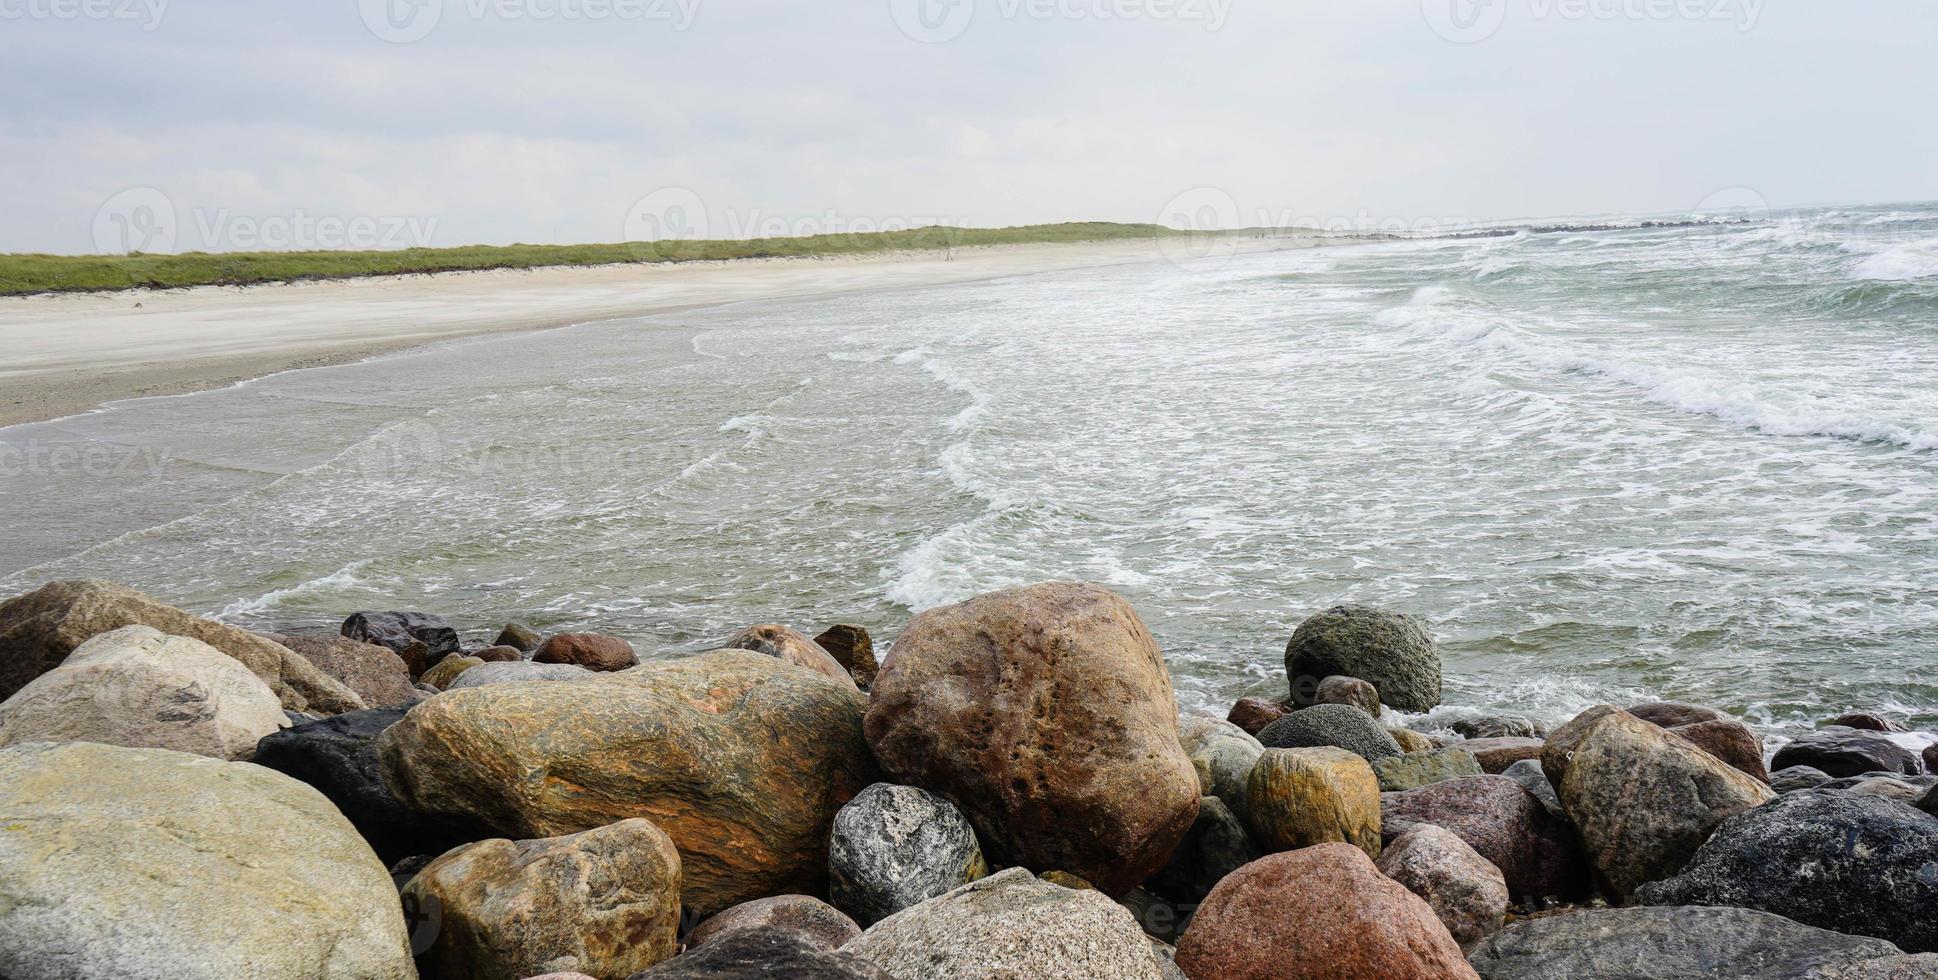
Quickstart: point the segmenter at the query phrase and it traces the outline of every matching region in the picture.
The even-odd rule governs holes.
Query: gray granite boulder
[[[1635,897],[1646,905],[1723,905],[1763,910],[1822,928],[1886,939],[1913,953],[1938,952],[1938,846],[1938,818],[1886,798],[1819,789],[1791,793],[1725,821],[1677,877],[1644,886]]]
[[[629,980],[895,980],[899,978],[853,955],[832,950],[795,932],[778,929],[737,929],[634,976]]]
[[[1383,704],[1408,712],[1425,712],[1440,704],[1442,681],[1440,657],[1424,621],[1412,616],[1359,605],[1340,605],[1312,617],[1300,625],[1287,645],[1285,663],[1294,705],[1312,705],[1319,684],[1327,677],[1342,676],[1363,679],[1375,687]]]
[[[525,661],[512,662],[487,662],[464,671],[451,681],[446,690],[455,691],[501,684],[541,682],[559,682],[572,683],[588,681],[599,677],[600,673],[575,664],[548,664]]]
[[[1621,978],[1625,980],[1688,980],[1700,977],[1734,980],[1781,980],[1834,975],[1817,972],[1901,953],[1889,943],[1815,928],[1772,914],[1740,908],[1647,907],[1585,910],[1515,922],[1470,952],[1470,962],[1484,980],[1586,980],[1590,978]]]
[[[425,667],[433,666],[445,657],[460,651],[461,645],[457,630],[440,616],[416,612],[394,611],[390,612],[359,612],[348,617],[339,630],[347,639],[384,646],[402,655],[415,643],[422,642],[426,648],[422,653]]]
[[[1264,749],[1257,739],[1233,723],[1203,716],[1186,716],[1180,720],[1179,740],[1198,775],[1202,795],[1221,798],[1241,818],[1246,810],[1246,788],[1250,773]]]
[[[989,870],[974,830],[967,818],[946,799],[919,788],[884,784],[869,786],[840,809],[834,820],[829,852],[830,900],[864,927],[911,907],[986,876]]]
[[[1258,741],[1264,748],[1298,748],[1337,747],[1353,752],[1369,762],[1404,755],[1396,740],[1374,719],[1359,709],[1339,704],[1320,704],[1291,713],[1259,732]]]
[[[1477,760],[1469,753],[1457,747],[1423,752],[1415,752],[1396,757],[1390,757],[1373,760],[1371,765],[1379,781],[1382,792],[1400,792],[1451,779],[1484,774]]]
[[[1432,824],[1454,832],[1501,871],[1514,898],[1578,898],[1589,891],[1589,870],[1573,827],[1551,815],[1533,794],[1505,776],[1485,775],[1448,780],[1405,792],[1382,794],[1381,834],[1389,844],[1418,824]]]
[[[1202,901],[1216,884],[1241,867],[1264,856],[1263,852],[1254,842],[1242,819],[1217,797],[1206,797],[1201,802],[1197,820],[1166,866],[1146,887],[1174,902],[1192,905]]]
[[[1426,901],[1462,948],[1470,947],[1502,928],[1510,897],[1503,873],[1452,832],[1432,824],[1418,824],[1395,840],[1375,862],[1380,872]]]
[[[30,742],[85,741],[126,747],[167,749],[227,760],[249,760],[259,739],[288,725],[278,694],[243,664],[197,639],[166,635],[147,626],[132,625],[96,636],[77,648],[61,665],[34,679],[0,704],[0,746]]]
[[[735,906],[713,916],[695,927],[685,939],[688,949],[701,947],[734,932],[751,929],[784,931],[829,950],[837,948],[859,935],[862,930],[853,919],[827,903],[808,896],[784,895],[754,901]]]
[[[882,920],[844,947],[842,951],[873,963],[900,980],[984,980],[995,977],[1028,977],[1034,980],[1160,980],[1163,976],[1152,949],[1132,914],[1098,891],[1070,889],[1043,881],[1020,867],[986,878]]]
[[[1779,793],[1788,793],[1820,787],[1834,779],[1829,774],[1810,766],[1791,766],[1772,773],[1771,782],[1772,788]]]
[[[240,977],[313,978],[320,980],[416,980],[396,889],[386,869],[348,821],[319,792],[264,767],[169,751],[76,743],[37,743],[0,749],[0,975],[13,980],[164,977],[173,980],[233,980]]]

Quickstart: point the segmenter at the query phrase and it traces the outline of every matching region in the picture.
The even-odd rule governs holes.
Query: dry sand
[[[732,302],[950,283],[1060,270],[1165,260],[1178,245],[1143,241],[1008,246],[816,259],[765,259],[662,265],[634,265],[454,273],[271,285],[0,298],[0,426],[73,415],[114,400],[206,390],[289,369],[343,363],[438,340],[502,331],[538,329]],[[1267,240],[1229,240],[1220,248],[1237,251],[1306,247],[1323,242],[1315,238],[1276,238]]]

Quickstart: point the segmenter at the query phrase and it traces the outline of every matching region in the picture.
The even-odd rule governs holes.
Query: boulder
[[[900,783],[926,788],[950,799],[972,819],[993,862],[1070,871],[1112,894],[1122,894],[1160,869],[1195,819],[1202,787],[1180,743],[1175,698],[1162,653],[1135,611],[1116,594],[1090,584],[1052,583],[998,592],[916,615],[893,646],[872,689],[866,720],[867,739],[886,770]]]
[[[1418,824],[1394,840],[1377,861],[1378,870],[1425,901],[1458,944],[1467,949],[1500,929],[1504,923],[1510,896],[1504,877],[1498,868],[1483,858],[1456,834],[1432,824]]]
[[[1039,880],[1019,867],[989,877],[903,911],[872,926],[842,951],[873,963],[899,980],[980,980],[1003,977],[1028,977],[1034,980],[1158,980],[1162,977],[1151,947],[1131,915],[1100,892],[1070,889]]]
[[[1513,922],[1470,953],[1472,965],[1486,980],[1575,980],[1618,977],[1630,980],[1687,980],[1701,976],[1737,980],[1796,980],[1803,977],[1827,978],[1834,975],[1817,971],[1898,953],[1890,944],[1809,927],[1779,916],[1740,908],[1632,908],[1588,909]]]
[[[1825,728],[1803,735],[1777,751],[1770,767],[1779,770],[1795,766],[1810,766],[1837,778],[1863,775],[1876,772],[1892,772],[1915,775],[1925,771],[1920,755],[1896,741],[1889,734],[1850,728]]]
[[[1485,775],[1448,780],[1406,792],[1383,794],[1381,824],[1383,836],[1389,843],[1421,823],[1440,826],[1458,835],[1481,856],[1499,868],[1515,899],[1578,898],[1589,891],[1588,868],[1572,827],[1551,815],[1533,794],[1505,776]]]
[[[1147,886],[1157,894],[1176,902],[1191,905],[1201,902],[1216,884],[1241,867],[1264,856],[1264,852],[1254,843],[1243,821],[1218,797],[1207,797],[1201,800],[1198,818],[1165,867]]]
[[[1387,980],[1445,980],[1475,977],[1456,943],[1427,903],[1381,873],[1362,851],[1347,844],[1326,844],[1267,857],[1244,867],[1219,884],[1201,906],[1178,945],[1176,963],[1188,977],[1222,980],[1294,980],[1298,978],[1381,978]]]
[[[1640,905],[1723,905],[1762,910],[1821,928],[1885,939],[1914,954],[1938,951],[1938,855],[1938,818],[1886,798],[1818,789],[1792,793],[1727,819],[1675,877],[1643,886],[1636,895]]]
[[[1388,728],[1387,732],[1405,753],[1432,751],[1441,747],[1435,740],[1424,734],[1403,728]]]
[[[0,704],[0,746],[31,742],[91,742],[135,748],[167,749],[227,760],[248,760],[254,753],[257,740],[288,725],[281,702],[269,686],[239,662],[199,640],[165,635],[149,627],[136,625],[101,634],[80,645],[59,667],[37,677]]]
[[[1915,777],[1892,774],[1871,774],[1864,776],[1831,780],[1816,788],[1842,791],[1862,795],[1874,795],[1883,796],[1914,807],[1934,785],[1938,785],[1938,777],[1925,776]]]
[[[1922,753],[1922,760],[1928,772],[1938,774],[1938,742],[1926,747]]]
[[[867,629],[858,625],[841,624],[830,627],[812,641],[827,652],[847,671],[859,688],[868,689],[880,669],[874,653],[872,637]]]
[[[1938,788],[1934,788],[1918,801],[1916,808],[1928,814],[1938,816]]]
[[[478,651],[472,655],[488,664],[524,662],[524,652],[515,647],[506,645],[495,645]]]
[[[1825,722],[1819,727],[1842,727],[1886,733],[1904,733],[1910,731],[1906,727],[1874,713],[1854,712],[1845,714]]]
[[[1288,714],[1292,710],[1280,703],[1257,697],[1247,697],[1235,702],[1226,719],[1254,737],[1267,726]]]
[[[405,807],[384,783],[376,751],[376,737],[405,716],[404,708],[345,713],[271,734],[256,746],[254,762],[304,782],[321,792],[353,825],[387,866],[417,855],[435,855],[488,835],[447,818],[426,818]]]
[[[461,690],[502,684],[547,682],[576,683],[596,679],[604,675],[573,664],[550,664],[520,661],[501,663],[487,662],[467,669],[449,683],[447,690]]]
[[[1129,912],[1147,938],[1154,941],[1153,949],[1176,941],[1188,923],[1192,908],[1172,901],[1144,887],[1138,887],[1118,899],[1118,905]],[[1158,960],[1162,965],[1164,958],[1159,954]]]
[[[1222,798],[1236,812],[1242,814],[1246,809],[1246,789],[1252,767],[1264,749],[1257,740],[1234,724],[1202,716],[1186,716],[1179,722],[1180,743],[1197,773],[1202,795]]]
[[[1773,773],[1771,780],[1772,789],[1780,793],[1787,793],[1805,789],[1814,789],[1832,781],[1833,777],[1828,774],[1809,766],[1792,766]]]
[[[441,691],[449,688],[464,673],[473,668],[485,664],[481,659],[460,654],[445,657],[423,673],[422,682]]]
[[[986,876],[989,870],[971,824],[955,806],[939,796],[914,787],[875,784],[860,793],[835,816],[829,853],[830,900],[864,927]]]
[[[388,648],[332,635],[314,636],[272,636],[266,637],[290,649],[326,674],[348,687],[370,708],[389,708],[408,707],[420,699],[413,687],[411,674],[404,661]]]
[[[416,707],[377,741],[386,781],[405,804],[427,814],[474,820],[514,840],[560,836],[634,817],[650,819],[673,838],[684,861],[683,905],[694,915],[708,915],[751,899],[789,892],[820,893],[825,885],[830,826],[838,809],[879,776],[860,731],[865,700],[852,688],[747,651],[717,651],[684,660],[659,662],[578,684],[509,684],[447,692]]]
[[[699,948],[733,933],[748,930],[772,930],[791,934],[827,950],[836,949],[859,935],[862,930],[854,920],[834,907],[818,899],[799,895],[784,895],[740,904],[715,915],[693,929],[686,939],[688,949]]]
[[[393,611],[389,612],[359,612],[348,617],[339,630],[348,639],[383,646],[397,652],[409,662],[412,658],[406,653],[415,642],[425,646],[419,655],[426,668],[433,666],[446,657],[459,652],[461,645],[457,630],[441,617],[426,613]]]
[[[1501,714],[1497,715],[1484,715],[1474,718],[1455,721],[1451,726],[1452,732],[1468,740],[1507,738],[1541,738],[1546,734],[1535,721],[1523,715]]]
[[[738,631],[720,645],[724,648],[750,650],[810,669],[841,682],[858,687],[850,671],[817,643],[791,628],[773,624],[750,626]]]
[[[1543,768],[1580,835],[1592,866],[1613,894],[1625,900],[1642,884],[1675,875],[1716,827],[1731,816],[1773,799],[1770,788],[1668,731],[1609,705],[1589,710],[1552,735],[1542,756]]]
[[[1716,719],[1667,729],[1721,761],[1763,783],[1770,783],[1770,773],[1764,762],[1762,742],[1747,725],[1734,719]]]
[[[647,819],[630,819],[574,835],[540,840],[489,840],[452,850],[429,864],[402,889],[406,907],[437,910],[437,929],[431,944],[417,957],[422,980],[517,980],[540,973],[574,971],[598,977],[626,977],[672,957],[679,949],[681,861],[671,839]]]
[[[777,929],[739,929],[629,978],[633,980],[898,980],[872,964],[844,952],[831,951],[815,941],[789,931]]]
[[[1266,749],[1253,769],[1248,786],[1247,824],[1259,846],[1269,852],[1293,850],[1330,842],[1350,843],[1376,858],[1381,848],[1381,801],[1377,778],[1363,759],[1341,748]]]
[[[567,633],[551,636],[533,653],[533,662],[539,664],[574,665],[596,672],[615,672],[627,670],[640,664],[636,652],[630,643],[622,638],[599,634]]]
[[[1854,961],[1821,968],[1810,973],[1806,980],[1938,980],[1938,954],[1917,954],[1888,956]]]
[[[1406,712],[1425,712],[1439,705],[1441,697],[1441,661],[1424,621],[1412,616],[1355,605],[1343,605],[1311,617],[1299,626],[1288,644],[1285,659],[1294,704],[1311,705],[1318,684],[1326,677],[1341,676],[1363,679],[1376,688],[1382,703]]]
[[[1663,728],[1672,728],[1709,721],[1727,719],[1727,715],[1714,708],[1679,702],[1651,702],[1633,706],[1627,709],[1631,715]]]
[[[11,696],[28,682],[64,662],[73,651],[95,636],[133,625],[147,626],[167,635],[196,639],[239,661],[273,690],[286,710],[330,714],[367,708],[359,696],[289,649],[250,632],[202,618],[165,605],[137,591],[105,581],[55,582],[0,605],[0,700]]]
[[[1529,759],[1540,759],[1546,744],[1542,739],[1515,737],[1475,739],[1458,743],[1459,747],[1473,755],[1486,774],[1498,775],[1514,764]]]
[[[1477,760],[1462,748],[1454,747],[1375,760],[1371,765],[1383,792],[1400,792],[1451,779],[1484,774]]]
[[[1261,732],[1257,741],[1266,748],[1306,748],[1330,746],[1346,749],[1370,762],[1377,759],[1397,757],[1403,754],[1398,744],[1378,722],[1361,710],[1341,704],[1319,704],[1290,713]]]
[[[1560,820],[1567,821],[1568,817],[1552,785],[1548,780],[1539,760],[1530,759],[1517,762],[1500,774],[1514,781],[1533,794],[1552,815]]]
[[[526,626],[512,622],[504,627],[494,641],[494,646],[508,646],[527,654],[536,650],[543,640],[540,634]]]
[[[1323,679],[1317,686],[1314,697],[1315,704],[1335,704],[1353,707],[1376,719],[1382,711],[1378,692],[1372,684],[1357,678],[1336,676]]]
[[[412,980],[417,976],[394,887],[382,863],[330,803],[309,786],[262,767],[161,750],[123,748],[90,743],[36,743],[0,749],[0,975],[15,980],[158,977],[211,980],[245,977],[297,977],[327,980]]]

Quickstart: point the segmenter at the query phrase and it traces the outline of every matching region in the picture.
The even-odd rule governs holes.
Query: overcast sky
[[[674,230],[720,237],[934,222],[993,225],[1085,219],[1149,221],[1186,214],[1242,222],[1418,223],[1499,217],[1686,211],[1708,202],[1867,203],[1938,198],[1938,3],[1924,0],[951,0],[0,0],[0,251],[90,252],[134,241],[156,249],[615,241]]]

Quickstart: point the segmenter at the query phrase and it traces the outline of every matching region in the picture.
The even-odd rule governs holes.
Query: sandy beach
[[[734,302],[951,283],[1081,268],[1164,261],[1189,245],[1121,242],[1006,246],[819,259],[763,259],[700,263],[505,270],[267,285],[0,298],[0,344],[9,354],[0,374],[0,426],[65,417],[115,400],[202,391],[285,370],[343,363],[435,341],[495,332],[539,329]],[[1267,240],[1229,240],[1218,247],[1236,252],[1322,245],[1324,239],[1287,237]]]

